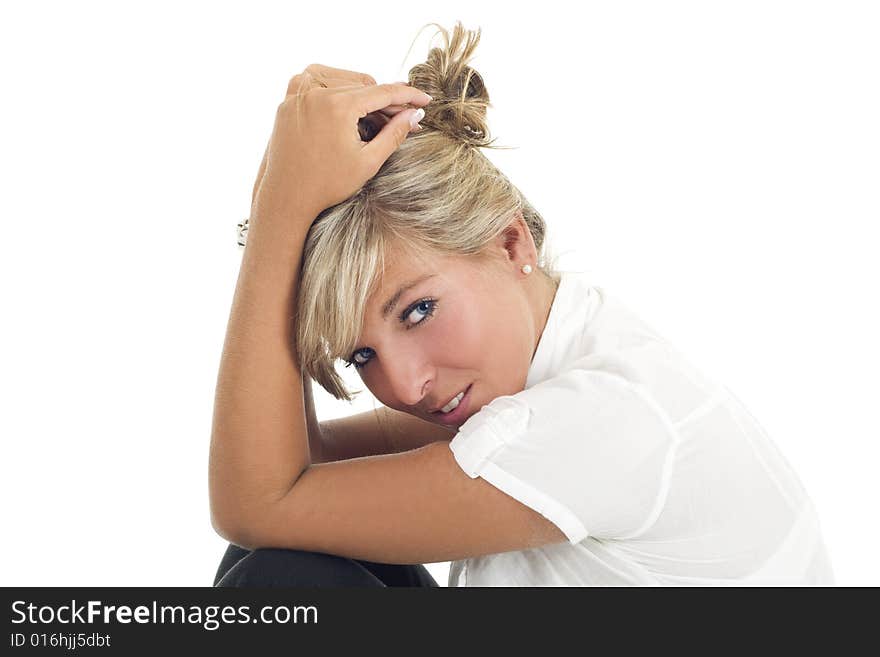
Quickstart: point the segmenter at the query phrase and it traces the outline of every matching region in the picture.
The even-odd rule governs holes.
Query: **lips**
[[[452,410],[448,413],[444,413],[440,410],[432,412],[431,415],[439,419],[440,422],[446,424],[456,424],[466,415],[470,402],[472,383],[465,389],[464,394],[457,407]]]
[[[456,395],[440,408],[437,409],[433,412],[440,412],[444,413],[451,412],[460,402],[462,400],[465,393],[466,389],[456,394]],[[453,408],[449,408],[453,403],[454,401],[455,403]]]
[[[435,413],[442,412],[442,409],[452,402],[454,399],[459,398],[460,394],[462,396],[459,402],[463,399],[463,393],[467,392],[467,387],[462,389],[452,397],[448,399],[446,403],[437,407],[437,408],[428,412]]]

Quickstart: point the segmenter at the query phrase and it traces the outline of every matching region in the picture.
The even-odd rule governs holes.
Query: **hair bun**
[[[482,76],[468,64],[480,39],[480,28],[475,31],[467,30],[458,21],[451,34],[440,25],[433,23],[444,38],[445,46],[431,48],[426,61],[411,68],[409,72],[409,84],[429,93],[434,99],[425,108],[426,115],[420,123],[427,128],[432,128],[475,147],[487,147],[494,141],[490,137],[485,113],[490,104],[489,97]]]

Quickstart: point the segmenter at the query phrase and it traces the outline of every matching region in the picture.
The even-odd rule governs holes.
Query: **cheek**
[[[512,307],[498,301],[469,299],[463,299],[455,304],[455,309],[444,313],[436,318],[433,329],[428,338],[437,361],[465,369],[478,367],[499,361],[505,362],[521,350],[521,323]]]
[[[429,343],[428,347],[438,362],[444,362],[451,366],[473,367],[475,360],[485,348],[485,333],[481,324],[483,315],[468,304],[463,304],[455,309],[438,315],[433,321],[429,331],[426,331],[426,338]]]
[[[491,362],[491,368],[499,384],[513,387],[500,394],[511,394],[520,389],[516,386],[524,379],[530,363],[532,338],[530,334],[530,323],[521,299],[517,297],[505,297],[494,304],[490,312],[485,313],[481,323],[482,339],[482,347],[485,353],[484,358],[487,362]]]
[[[481,315],[481,320],[482,329],[486,334],[494,336],[501,340],[508,341],[521,332],[523,325],[520,307],[516,304],[521,302],[515,297],[501,296],[501,293],[496,293],[485,302]]]

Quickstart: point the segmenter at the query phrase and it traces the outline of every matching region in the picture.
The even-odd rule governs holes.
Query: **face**
[[[372,394],[386,406],[438,424],[456,428],[496,397],[515,393],[523,390],[533,354],[543,326],[535,328],[535,298],[530,283],[513,262],[495,267],[469,258],[408,256],[404,250],[392,250],[386,257],[385,275],[369,300],[357,350],[349,358],[358,364],[359,376]],[[457,418],[444,418],[433,412],[470,386]],[[392,309],[383,318],[383,308],[401,287],[417,279],[421,280],[401,293]]]

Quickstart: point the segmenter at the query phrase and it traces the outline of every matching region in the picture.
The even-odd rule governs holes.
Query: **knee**
[[[260,548],[251,552],[232,567],[218,583],[219,587],[265,587],[362,586],[381,586],[381,582],[373,575],[361,566],[350,559],[334,555],[307,551],[276,548]]]

